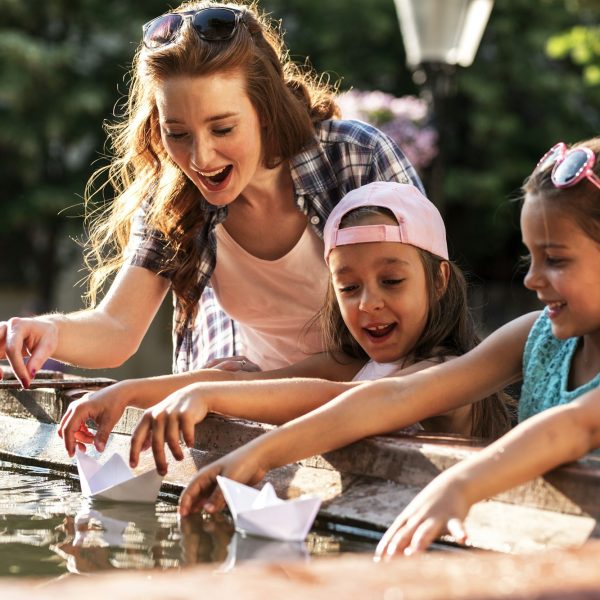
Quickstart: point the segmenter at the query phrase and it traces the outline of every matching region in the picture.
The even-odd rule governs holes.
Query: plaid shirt
[[[307,215],[308,220],[321,238],[325,222],[332,209],[347,192],[373,181],[395,181],[414,184],[424,192],[421,181],[412,166],[394,142],[377,129],[358,121],[329,120],[318,124],[316,131],[316,141],[290,160],[290,165],[298,209]],[[181,334],[176,334],[175,325],[183,318],[179,301],[174,297],[173,372],[182,372],[200,368],[210,359],[238,354],[243,351],[235,334],[235,323],[221,310],[209,284],[216,262],[216,245],[215,226],[224,221],[227,215],[227,207],[214,207],[202,198],[207,218],[197,241],[200,255],[197,285],[202,292],[199,309],[195,321],[188,320]],[[143,206],[134,219],[128,264],[147,268],[168,277],[169,258],[161,235],[145,226]]]

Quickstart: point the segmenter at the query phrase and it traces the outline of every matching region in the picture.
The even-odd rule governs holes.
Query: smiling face
[[[425,270],[418,250],[412,246],[396,242],[370,242],[338,246],[329,254],[329,264],[332,276],[332,283],[341,314],[350,332],[370,358],[378,362],[394,362],[410,354],[422,334],[428,318],[428,296]],[[371,215],[361,219],[358,225],[397,224],[392,218],[382,215]]]
[[[250,183],[263,174],[260,120],[246,93],[244,77],[239,71],[194,77],[180,76],[167,78],[158,88],[155,97],[159,115],[162,142],[169,156],[195,185],[208,202],[216,206],[227,205],[236,199]]]
[[[591,335],[600,340],[600,277],[597,272],[600,261],[600,244],[585,234],[577,224],[563,212],[549,206],[541,197],[527,195],[521,214],[521,226],[523,241],[530,253],[531,263],[524,280],[525,287],[536,292],[539,300],[546,305],[554,336],[560,339],[577,336]]]

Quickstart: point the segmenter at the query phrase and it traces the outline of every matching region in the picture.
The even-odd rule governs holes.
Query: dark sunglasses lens
[[[566,186],[577,181],[589,158],[585,151],[576,149],[569,152],[565,158],[556,168],[552,176],[554,183],[560,186]]]
[[[235,31],[237,22],[236,14],[233,10],[227,9],[212,8],[197,12],[193,18],[193,25],[200,37],[208,41],[217,41],[230,39],[233,35]]]
[[[151,49],[157,48],[172,42],[176,36],[183,23],[183,16],[176,14],[170,14],[159,17],[150,22],[144,32],[144,44]]]

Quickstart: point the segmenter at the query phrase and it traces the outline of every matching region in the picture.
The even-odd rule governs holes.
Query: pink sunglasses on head
[[[554,186],[558,188],[567,188],[575,185],[585,178],[600,189],[600,178],[593,172],[593,168],[596,162],[596,155],[592,150],[586,147],[582,146],[576,148],[568,149],[564,142],[560,142],[553,146],[539,161],[536,170],[544,171],[553,165],[551,176],[551,180]]]

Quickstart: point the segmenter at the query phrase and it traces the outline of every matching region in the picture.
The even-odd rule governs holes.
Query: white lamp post
[[[427,62],[435,62],[453,65],[468,66],[472,63],[486,26],[493,6],[493,0],[395,0],[398,17],[406,51],[407,64],[413,68]]]
[[[472,64],[493,7],[493,0],[394,0],[399,20],[406,53],[407,64],[413,70],[415,82],[421,84],[425,83],[439,135],[438,148],[438,155],[432,165],[428,187],[429,195],[443,212],[443,174],[446,150],[447,132],[446,99],[450,91],[451,76],[457,65],[465,67]]]

